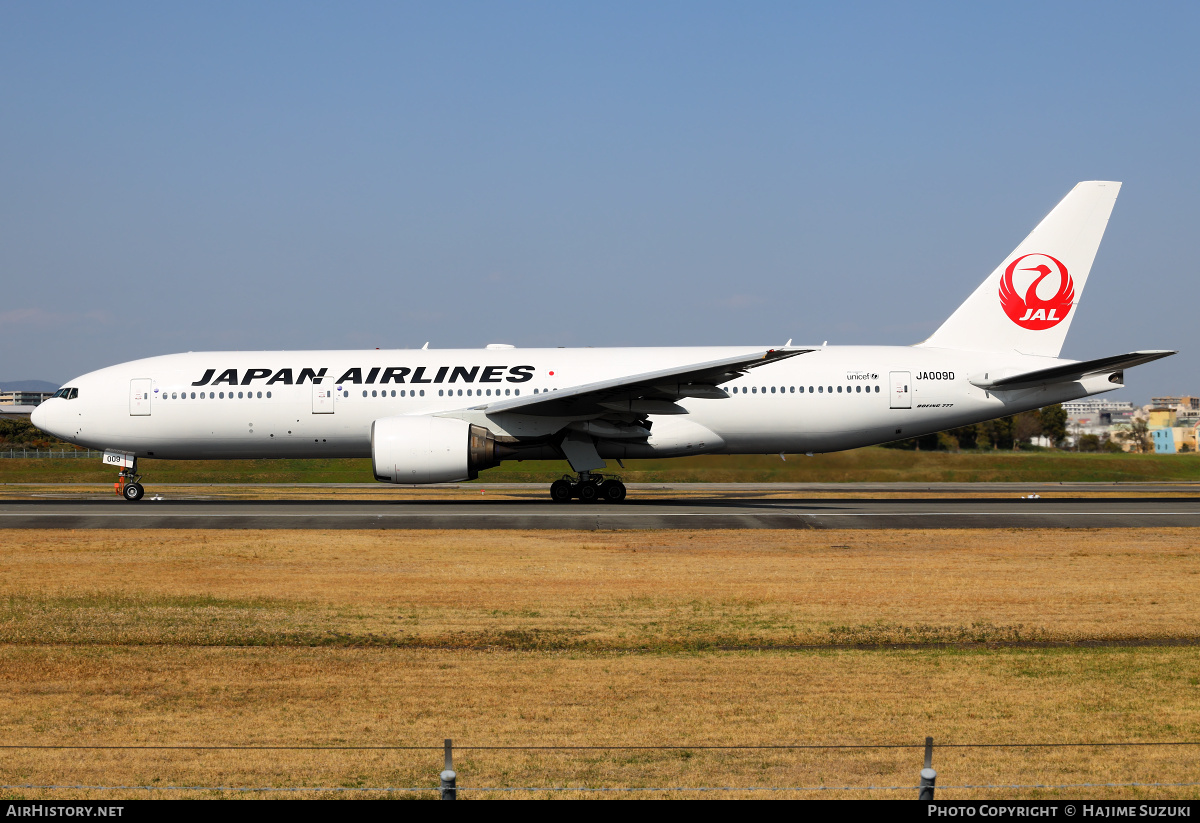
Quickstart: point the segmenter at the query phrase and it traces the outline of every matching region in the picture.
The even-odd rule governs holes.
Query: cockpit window
[[[50,399],[57,397],[68,400],[78,398],[78,388],[64,387],[52,394]]]

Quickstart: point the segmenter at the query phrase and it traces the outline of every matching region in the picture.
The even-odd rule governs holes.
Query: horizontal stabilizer
[[[1059,383],[1076,381],[1090,375],[1121,371],[1126,368],[1148,363],[1175,354],[1175,351],[1161,350],[1151,350],[1118,355],[1086,361],[1075,362],[1049,368],[989,379],[988,374],[969,380],[972,384],[980,388],[997,391],[1025,389]]]

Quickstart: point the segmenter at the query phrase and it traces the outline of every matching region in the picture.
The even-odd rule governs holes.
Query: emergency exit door
[[[912,407],[911,372],[891,372],[891,402],[890,407],[894,409],[908,409]]]
[[[152,385],[152,379],[147,378],[131,379],[130,385],[129,406],[129,415],[134,416],[151,416],[151,400],[153,392]]]
[[[312,387],[312,414],[331,414],[335,412],[334,399],[335,391],[333,385],[323,386],[315,383]]]

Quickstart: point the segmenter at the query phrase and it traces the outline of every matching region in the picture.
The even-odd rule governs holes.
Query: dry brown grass
[[[941,743],[1195,739],[1200,735],[1196,649],[1163,649],[715,653],[703,655],[615,655],[377,649],[6,648],[0,659],[0,718],[8,741],[185,744],[439,745],[444,736],[464,745],[723,745],[789,743],[902,743],[910,749],[811,751],[519,752],[460,749],[456,762],[463,786],[850,786],[913,785],[920,763],[919,744],[927,733]],[[0,769],[6,782],[85,785],[396,786],[432,785],[440,766],[440,752],[74,752],[9,750]],[[940,749],[934,757],[942,785],[1126,781],[1191,782],[1197,780],[1194,749]],[[1083,796],[1190,796],[1196,790],[944,790],[942,797]],[[912,796],[913,792],[875,792],[876,796]]]
[[[1071,531],[663,531],[659,532],[465,531],[265,531],[10,532],[10,546],[0,558],[0,643],[164,643],[198,645],[369,645],[567,650],[682,650],[876,643],[1007,642],[1198,638],[1195,597],[1200,581],[1200,558],[1194,529]]]
[[[1193,530],[1092,531],[364,532],[257,531],[7,532],[0,577],[0,743],[435,745],[448,736],[462,745],[864,743],[964,742],[1200,739],[1200,647],[1039,648],[1039,642],[1197,639],[1195,597],[1200,564]],[[464,786],[698,786],[913,785],[921,756],[913,750],[528,752],[461,750],[457,760]],[[0,760],[2,784],[325,786],[433,785],[440,752],[191,752],[6,750]],[[1200,782],[1193,749],[943,749],[936,756],[940,784],[1150,782]],[[1195,788],[942,791],[943,797],[1198,797]],[[844,648],[854,644],[920,643],[922,648]],[[17,790],[18,796],[65,796],[51,791]],[[128,790],[93,796],[145,796]]]

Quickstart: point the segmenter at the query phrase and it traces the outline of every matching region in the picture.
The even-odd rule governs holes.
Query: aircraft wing
[[[978,387],[991,390],[1016,390],[1074,381],[1090,375],[1116,371],[1154,361],[1178,353],[1174,351],[1162,350],[1148,350],[1085,361],[1081,361],[989,380],[985,377],[981,379],[971,379],[971,383]]]
[[[489,413],[510,412],[542,416],[572,416],[616,412],[629,412],[637,414],[685,414],[685,409],[673,402],[682,397],[725,398],[728,394],[716,386],[741,376],[751,369],[816,350],[815,348],[782,347],[719,360],[684,365],[676,367],[626,376],[538,394],[477,404],[467,408]]]

